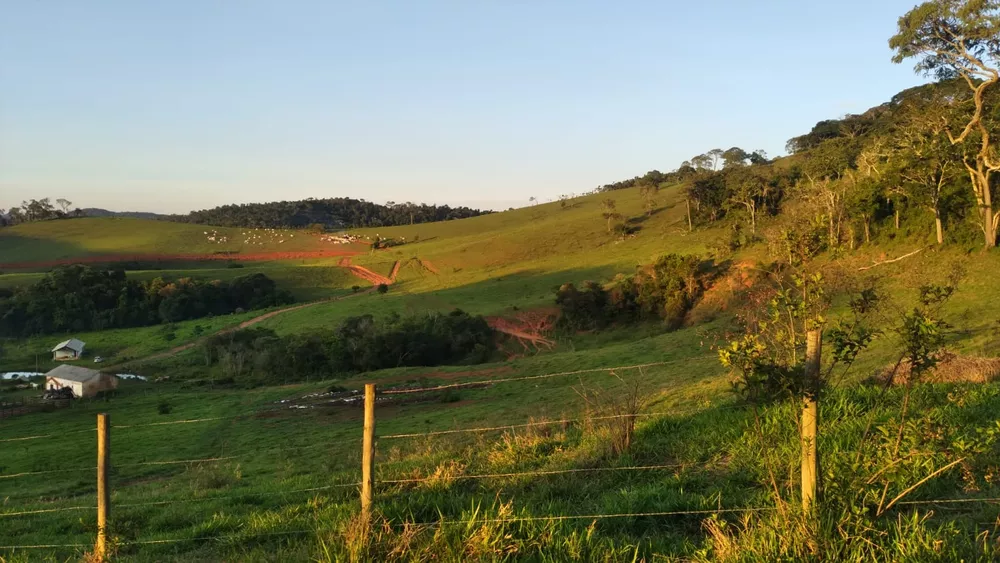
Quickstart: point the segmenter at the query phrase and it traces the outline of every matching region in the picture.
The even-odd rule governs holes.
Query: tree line
[[[763,151],[747,152],[740,148],[714,149],[682,163],[675,171],[664,173],[654,170],[645,175],[600,187],[599,192],[638,187],[653,192],[662,185],[686,182],[690,227],[729,219],[734,228],[733,245],[759,237],[759,218],[782,215],[769,235],[769,242],[783,247],[791,255],[868,243],[881,232],[892,238],[899,236],[904,221],[942,245],[949,240],[965,242],[978,238],[987,249],[996,246],[1000,214],[994,207],[1000,159],[997,143],[1000,117],[1000,2],[993,0],[932,0],[917,6],[899,19],[897,33],[888,41],[896,63],[916,60],[915,70],[935,78],[935,82],[905,90],[883,104],[861,113],[818,122],[808,133],[790,139],[785,146],[790,156],[770,160]],[[604,204],[602,212],[610,232],[614,204]]]
[[[472,316],[459,309],[446,314],[437,312],[404,316],[394,314],[381,318],[366,315],[347,318],[334,329],[326,329],[279,337],[272,330],[262,328],[246,329],[209,338],[201,347],[205,365],[218,366],[225,377],[239,383],[264,384],[278,383],[408,366],[430,366],[487,362],[496,353],[495,334],[482,316]]]
[[[36,283],[13,290],[0,289],[0,337],[25,337],[35,335],[146,326],[269,307],[292,302],[292,297],[287,291],[279,290],[273,280],[259,273],[238,277],[228,282],[219,280],[205,281],[188,278],[166,281],[158,277],[148,281],[129,280],[123,270],[104,270],[82,265],[72,265],[54,269]]]
[[[63,198],[56,199],[56,205],[52,204],[50,198],[24,200],[20,206],[14,206],[7,210],[0,209],[0,227],[30,222],[54,220],[83,216],[83,212],[78,208],[72,208],[72,202]]]
[[[353,198],[328,198],[245,204],[234,204],[167,217],[172,221],[235,227],[274,228],[301,228],[313,225],[320,225],[331,228],[355,228],[406,225],[466,218],[486,214],[491,212],[465,207],[389,202],[383,205]]]

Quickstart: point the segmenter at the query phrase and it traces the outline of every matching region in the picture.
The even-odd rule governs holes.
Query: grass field
[[[0,230],[0,264],[22,262],[45,261],[98,256],[172,255],[179,254],[209,254],[226,252],[247,253],[335,250],[345,248],[320,242],[317,237],[300,231],[286,230],[268,231],[261,229],[231,228],[127,218],[81,218],[75,219],[28,223]]]
[[[493,432],[379,440],[377,458],[378,480],[414,479],[418,482],[379,485],[376,498],[381,516],[394,521],[474,520],[438,537],[432,527],[416,527],[408,534],[382,532],[393,546],[408,545],[416,559],[423,544],[445,560],[502,560],[512,549],[528,560],[594,560],[698,558],[710,552],[701,524],[705,514],[651,517],[491,523],[490,519],[588,514],[612,514],[772,507],[762,482],[766,469],[754,443],[750,410],[733,407],[723,372],[712,354],[691,330],[636,339],[634,334],[582,336],[574,349],[475,368],[463,376],[459,369],[392,370],[336,383],[349,388],[373,378],[385,388],[411,380],[423,384],[502,377],[527,376],[652,361],[669,363],[640,370],[618,371],[628,382],[638,375],[647,400],[632,449],[621,456],[608,451],[606,429],[586,421],[581,388],[597,389],[608,397],[625,392],[618,380],[605,371],[505,383],[377,407],[379,436],[569,419],[579,422]],[[278,400],[296,399],[329,388],[329,381],[253,390],[237,390],[125,383],[118,398],[3,421],[3,437],[54,436],[5,444],[0,477],[26,472],[61,471],[0,479],[1,514],[35,510],[70,510],[4,517],[4,538],[8,544],[91,543],[94,531],[91,508],[95,499],[92,471],[64,469],[93,467],[93,423],[96,412],[109,412],[115,425],[133,427],[113,430],[113,500],[118,560],[346,560],[351,554],[350,517],[356,512],[361,412],[357,406],[324,405],[316,399],[301,402],[314,408],[292,408]],[[951,386],[930,388],[915,400],[946,431],[961,434],[990,422],[1000,404],[1000,386]],[[859,418],[851,406],[872,400],[878,389],[861,388],[835,390],[826,401],[824,447],[831,451],[857,437]],[[970,503],[924,523],[928,527],[952,525],[971,536],[992,509]],[[959,476],[947,476],[912,499],[996,495],[993,485],[981,481],[976,492],[963,492]],[[85,551],[83,547],[7,552],[13,560],[65,560]],[[865,415],[877,421],[889,419],[900,398],[895,394]],[[953,540],[940,556],[967,555],[975,548]],[[464,475],[540,472],[557,473],[465,480]],[[665,466],[664,470],[587,472],[592,468]],[[775,421],[793,417],[789,404],[766,411]],[[373,545],[364,559],[382,559],[388,546]],[[781,438],[792,446],[794,427]],[[159,424],[183,420],[203,420],[185,424]],[[162,461],[205,460],[166,465]],[[781,486],[795,489],[791,476]]]
[[[0,545],[91,544],[94,535],[93,428],[96,412],[110,412],[113,421],[114,519],[118,561],[179,560],[652,561],[725,559],[726,541],[744,531],[756,544],[730,548],[730,560],[779,559],[782,529],[767,537],[769,511],[776,508],[768,483],[773,472],[783,496],[794,498],[798,476],[793,403],[770,404],[759,413],[738,405],[714,347],[733,327],[723,306],[704,323],[669,333],[656,323],[586,334],[559,334],[553,350],[484,365],[384,370],[344,379],[251,389],[211,386],[197,348],[135,367],[139,374],[176,376],[167,384],[124,383],[119,397],[0,421],[0,440],[34,436],[52,437],[0,442]],[[640,230],[622,241],[607,233],[598,195],[453,222],[366,230],[369,236],[407,238],[406,245],[353,257],[353,262],[385,276],[400,261],[399,276],[386,295],[366,294],[283,313],[259,324],[283,334],[332,327],[350,315],[461,309],[483,315],[506,315],[553,303],[553,290],[563,283],[605,279],[669,252],[707,254],[726,233],[721,229],[687,233],[679,185],[660,191],[660,206],[647,218],[636,189],[614,192],[618,210]],[[1000,496],[996,413],[1000,407],[1000,384],[923,386],[912,399],[921,421],[906,462],[899,465],[892,495],[963,455],[962,469],[938,475],[906,497],[909,501]],[[830,555],[830,559],[904,561],[993,560],[996,510],[987,502],[955,505],[901,505],[860,532],[836,527],[859,549]],[[912,306],[919,285],[940,281],[959,268],[967,274],[944,312],[952,331],[947,345],[960,353],[993,356],[1000,345],[1000,257],[946,248],[869,270],[900,312]],[[859,383],[897,358],[899,342],[886,333],[823,400],[821,451],[828,452],[830,498],[859,486],[845,480],[866,422],[891,438],[902,396]],[[362,546],[356,526],[362,409],[309,394],[356,388],[371,380],[386,388],[485,381],[493,383],[387,401],[378,405],[377,510],[385,521]],[[34,246],[23,246],[27,231],[0,241],[0,261],[37,251],[42,258],[160,251],[196,241],[205,228],[164,224],[162,238],[130,240],[116,222],[95,219],[88,230],[70,237],[35,231]],[[345,295],[359,282],[333,259],[263,262],[235,269],[208,267],[128,272],[137,279],[191,277],[226,279],[260,270],[305,301]],[[170,349],[262,313],[254,312],[160,327],[81,334],[91,354],[137,359]],[[615,429],[592,417],[608,411],[596,403],[626,400],[634,382],[644,402],[633,443],[624,454],[608,450]],[[30,369],[59,336],[5,343],[0,369]],[[912,250],[892,244],[818,262],[857,274],[858,268]],[[76,560],[86,546],[0,551],[9,560]],[[388,436],[557,421],[565,422],[479,432],[396,438]],[[765,255],[760,246],[716,259],[730,263],[753,262]],[[40,274],[8,273],[0,276],[0,287],[28,283]],[[764,511],[720,514],[714,531],[704,523],[719,508]],[[656,363],[646,368],[576,373],[581,370]],[[845,295],[836,295],[831,321],[845,313]],[[877,463],[883,453],[866,451],[863,462]],[[596,515],[587,519],[544,520],[574,515]],[[655,516],[621,515],[690,512]]]

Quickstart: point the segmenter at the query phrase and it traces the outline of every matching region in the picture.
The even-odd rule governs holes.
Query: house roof
[[[85,347],[85,343],[75,338],[70,339],[60,343],[54,347],[51,351],[55,352],[62,349],[69,349],[74,351],[78,353],[82,353]]]
[[[94,370],[82,367],[64,364],[57,367],[45,374],[47,378],[56,378],[61,380],[77,382],[86,382],[103,375],[101,372]]]

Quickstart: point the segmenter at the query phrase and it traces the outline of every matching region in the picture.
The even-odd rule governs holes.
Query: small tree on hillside
[[[643,201],[643,206],[647,216],[651,216],[653,210],[657,204],[656,198],[659,188],[657,185],[644,185],[639,188],[639,193]]]
[[[620,214],[616,212],[616,203],[614,199],[606,198],[601,202],[602,216],[607,221],[607,232],[612,233],[612,222],[617,219],[621,218]]]
[[[761,206],[768,193],[769,185],[769,179],[756,167],[741,167],[731,170],[726,177],[726,186],[730,194],[729,201],[733,204],[743,207],[746,211],[752,234],[756,235],[757,217]]]

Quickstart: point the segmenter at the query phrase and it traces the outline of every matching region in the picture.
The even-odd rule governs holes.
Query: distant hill
[[[167,215],[148,212],[127,211],[119,212],[98,208],[86,208],[81,210],[82,214],[87,217],[123,217],[154,220],[159,219],[166,219]]]

